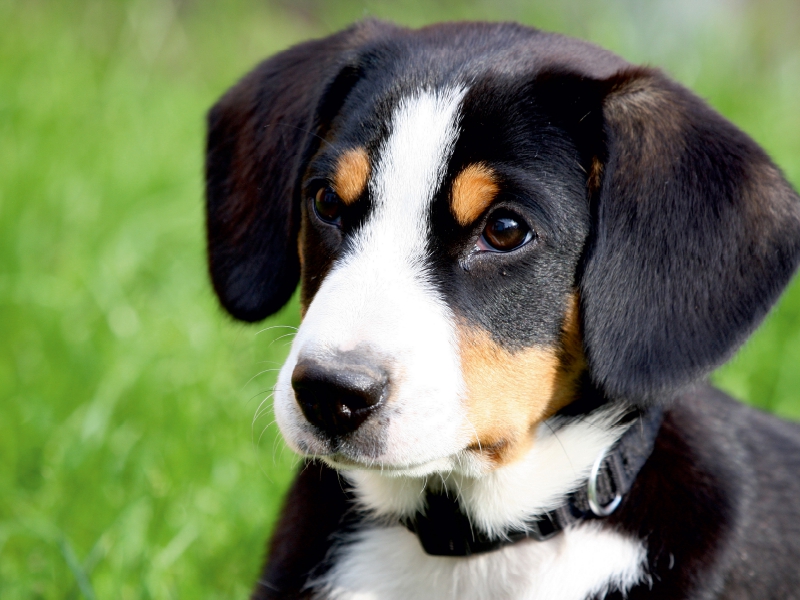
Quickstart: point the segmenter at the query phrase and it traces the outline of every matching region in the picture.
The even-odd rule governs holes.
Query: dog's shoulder
[[[709,385],[701,385],[680,396],[667,411],[653,452],[623,505],[608,521],[631,536],[647,540],[649,578],[628,593],[628,598],[646,598],[656,591],[663,597],[718,597],[751,597],[754,590],[780,590],[779,598],[795,598],[800,587],[800,574],[794,558],[800,554],[800,507],[797,503],[800,485],[800,427],[745,405]]]

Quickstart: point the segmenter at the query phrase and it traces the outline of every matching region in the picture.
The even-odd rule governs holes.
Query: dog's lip
[[[393,465],[367,458],[364,459],[354,458],[342,452],[335,452],[328,455],[320,457],[335,467],[341,469],[350,469],[355,468],[369,470],[404,470],[409,468],[413,468],[417,465]]]
[[[405,474],[424,473],[434,470],[434,466],[442,467],[442,461],[449,462],[450,457],[441,457],[417,463],[392,464],[372,459],[363,460],[346,455],[338,452],[323,456],[318,456],[323,460],[329,464],[330,466],[339,470],[359,470],[374,471],[399,475]]]

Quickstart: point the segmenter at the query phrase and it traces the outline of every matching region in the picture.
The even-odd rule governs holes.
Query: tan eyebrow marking
[[[365,148],[353,148],[343,153],[338,159],[333,180],[334,190],[345,204],[353,204],[361,195],[366,187],[370,171],[370,165],[368,156]]]
[[[499,191],[499,187],[494,173],[489,167],[481,163],[476,163],[468,166],[460,172],[453,182],[451,194],[451,210],[457,222],[462,226],[466,226],[474,222],[488,207]]]

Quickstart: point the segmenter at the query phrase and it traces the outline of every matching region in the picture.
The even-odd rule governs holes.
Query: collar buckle
[[[598,498],[598,479],[606,454],[606,450],[599,454],[592,467],[590,475],[587,484],[587,498],[590,509],[595,516],[603,518],[608,516],[615,512],[621,503],[622,499],[622,495],[616,487],[614,491],[615,496],[609,503],[602,505]],[[613,482],[613,478],[608,478]]]

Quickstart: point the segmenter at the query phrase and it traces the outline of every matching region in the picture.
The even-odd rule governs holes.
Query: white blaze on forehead
[[[469,443],[461,399],[463,386],[453,315],[428,277],[427,243],[431,203],[440,186],[458,134],[459,109],[465,90],[451,89],[421,92],[400,100],[394,112],[387,138],[379,148],[369,187],[373,208],[363,226],[351,236],[349,248],[329,272],[309,307],[280,376],[276,392],[275,411],[279,424],[290,444],[324,452],[305,423],[291,392],[290,377],[299,355],[322,357],[363,347],[390,370],[389,399],[381,414],[382,431],[380,437],[384,452],[375,460],[388,465],[420,467],[436,460],[438,466]],[[350,447],[358,447],[357,435]]]
[[[401,100],[394,115],[391,134],[379,151],[375,176],[369,184],[374,206],[376,223],[382,223],[381,230],[389,228],[404,235],[395,242],[404,242],[397,250],[419,255],[424,254],[427,235],[429,230],[428,211],[434,194],[440,185],[458,133],[458,110],[464,94],[464,89],[449,89],[436,93],[425,93]]]
[[[380,310],[379,322],[390,318],[390,307],[396,303],[403,303],[394,312],[401,323],[404,315],[420,323],[432,318],[439,321],[439,326],[432,329],[430,333],[444,339],[443,326],[451,326],[451,312],[430,282],[427,271],[430,208],[435,194],[441,183],[458,134],[459,107],[465,91],[459,87],[433,92],[422,92],[417,95],[401,99],[393,115],[389,135],[378,151],[374,176],[368,184],[373,207],[371,216],[354,238],[351,248],[333,271],[348,271],[347,282],[362,289],[377,288],[377,294],[355,293],[360,301],[376,303],[363,308],[364,313]],[[370,344],[378,348],[389,342],[365,331],[362,327],[374,325],[371,319],[363,319],[351,344],[340,340],[340,350],[348,350],[369,338]],[[408,342],[415,346],[424,343],[426,336]],[[407,332],[420,330],[420,326],[412,326]],[[398,355],[388,355],[389,359],[397,359]]]

